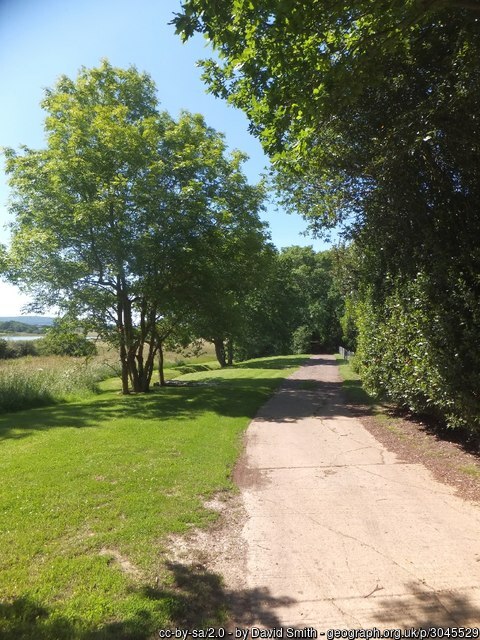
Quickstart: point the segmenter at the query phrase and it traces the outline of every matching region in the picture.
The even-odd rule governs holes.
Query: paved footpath
[[[252,620],[260,627],[289,626],[297,628],[314,627],[320,632],[329,629],[407,628],[480,626],[480,508],[455,497],[453,488],[437,482],[422,465],[402,462],[385,448],[346,410],[341,398],[339,378],[334,356],[315,356],[284,383],[278,393],[266,404],[247,430],[245,455],[239,479],[247,515],[242,535],[247,547],[247,588],[256,598]]]

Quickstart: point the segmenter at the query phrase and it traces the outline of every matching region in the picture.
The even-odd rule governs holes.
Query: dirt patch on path
[[[171,537],[168,544],[167,566],[174,578],[176,587],[185,593],[189,593],[188,603],[183,616],[177,618],[176,623],[186,628],[202,628],[206,626],[221,626],[228,631],[234,631],[236,627],[246,628],[255,624],[268,628],[272,628],[278,625],[279,621],[275,614],[275,609],[280,606],[287,606],[291,601],[287,598],[274,598],[264,588],[249,588],[247,584],[247,544],[242,535],[243,528],[248,516],[240,493],[222,494],[204,505],[220,514],[218,520],[207,529],[196,529],[186,536]]]
[[[371,408],[364,406],[348,405],[353,415],[357,415],[366,429],[390,451],[398,455],[402,460],[421,464],[431,471],[436,479],[454,488],[458,497],[480,504],[480,463],[479,456],[468,451],[461,444],[447,439],[437,434],[424,422],[420,418],[403,417],[395,413],[392,409],[385,407],[383,411],[374,415]]]

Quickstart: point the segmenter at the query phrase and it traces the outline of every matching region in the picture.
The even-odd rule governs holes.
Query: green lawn
[[[343,382],[343,389],[347,399],[354,404],[362,404],[367,406],[371,406],[375,405],[375,399],[366,392],[363,388],[361,378],[354,370],[350,361],[342,358],[338,353],[336,357],[340,375]]]
[[[118,394],[118,381],[105,381],[102,393],[78,401],[4,415],[0,419],[0,635],[5,640],[151,638],[159,628],[192,623],[205,625],[222,623],[222,610],[200,611],[198,597],[204,586],[186,567],[166,567],[164,554],[169,534],[186,532],[189,528],[208,524],[215,516],[202,505],[211,494],[231,488],[230,473],[239,451],[241,434],[258,408],[278,385],[280,379],[290,374],[305,358],[293,356],[258,360],[221,371],[203,371],[182,376],[191,386],[156,388],[151,394],[125,397]],[[204,576],[211,586],[214,576]]]

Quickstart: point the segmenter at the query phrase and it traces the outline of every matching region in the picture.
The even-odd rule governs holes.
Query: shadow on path
[[[302,368],[296,373],[294,378],[288,378],[283,381],[275,395],[261,408],[256,417],[256,421],[287,422],[294,422],[300,419],[310,417],[319,417],[326,419],[340,416],[345,417],[352,415],[351,409],[346,405],[344,393],[344,384],[340,381],[320,381],[311,377],[310,368],[320,366],[326,366],[335,369],[335,379],[336,377],[337,363],[336,359],[328,359],[321,357],[316,357],[307,361]]]
[[[409,597],[400,599],[391,598],[382,600],[378,597],[378,609],[376,617],[379,624],[392,626],[408,619],[409,626],[420,629],[435,627],[439,628],[466,627],[480,624],[480,610],[478,606],[472,603],[467,595],[452,591],[435,592],[426,590],[426,587],[412,581],[407,586]]]

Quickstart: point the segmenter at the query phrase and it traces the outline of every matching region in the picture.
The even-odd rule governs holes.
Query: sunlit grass
[[[99,381],[111,376],[114,371],[113,367],[97,359],[86,360],[81,358],[76,358],[53,356],[44,357],[28,356],[17,360],[3,361],[0,366],[0,412],[12,411],[31,407],[40,406],[81,398],[95,393]]]
[[[352,365],[352,361],[344,359],[339,355],[336,355],[337,362],[339,370],[343,383],[343,389],[346,396],[347,400],[355,404],[361,404],[371,406],[375,405],[375,399],[366,392],[362,386],[362,382],[360,376],[355,371]]]
[[[468,464],[470,465],[465,465],[460,467],[460,470],[464,473],[476,479],[480,479],[480,469],[477,465],[473,464]]]
[[[98,341],[97,345],[98,355],[87,358],[77,358],[65,356],[28,356],[10,360],[0,360],[0,413],[48,405],[85,398],[97,392],[99,388],[98,383],[117,375],[117,379],[108,380],[103,388],[116,389],[118,385],[120,371],[117,351]],[[214,369],[220,367],[215,359],[213,346],[205,342],[200,353],[195,355],[170,353],[166,353],[166,362],[165,379],[171,379],[188,372]],[[158,374],[154,373],[152,384],[158,378]]]
[[[224,370],[195,372],[179,379],[189,385],[158,388],[148,395],[121,396],[117,387],[82,400],[10,414],[0,417],[0,603],[0,635],[3,639],[84,640],[150,638],[161,628],[189,623],[218,625],[224,622],[222,608],[199,612],[198,602],[214,579],[210,576],[203,587],[187,568],[166,568],[164,554],[170,534],[180,534],[211,522],[216,515],[204,507],[205,500],[217,492],[231,489],[231,472],[240,448],[240,437],[250,419],[286,375],[290,374],[304,359],[295,356],[257,360]]]

